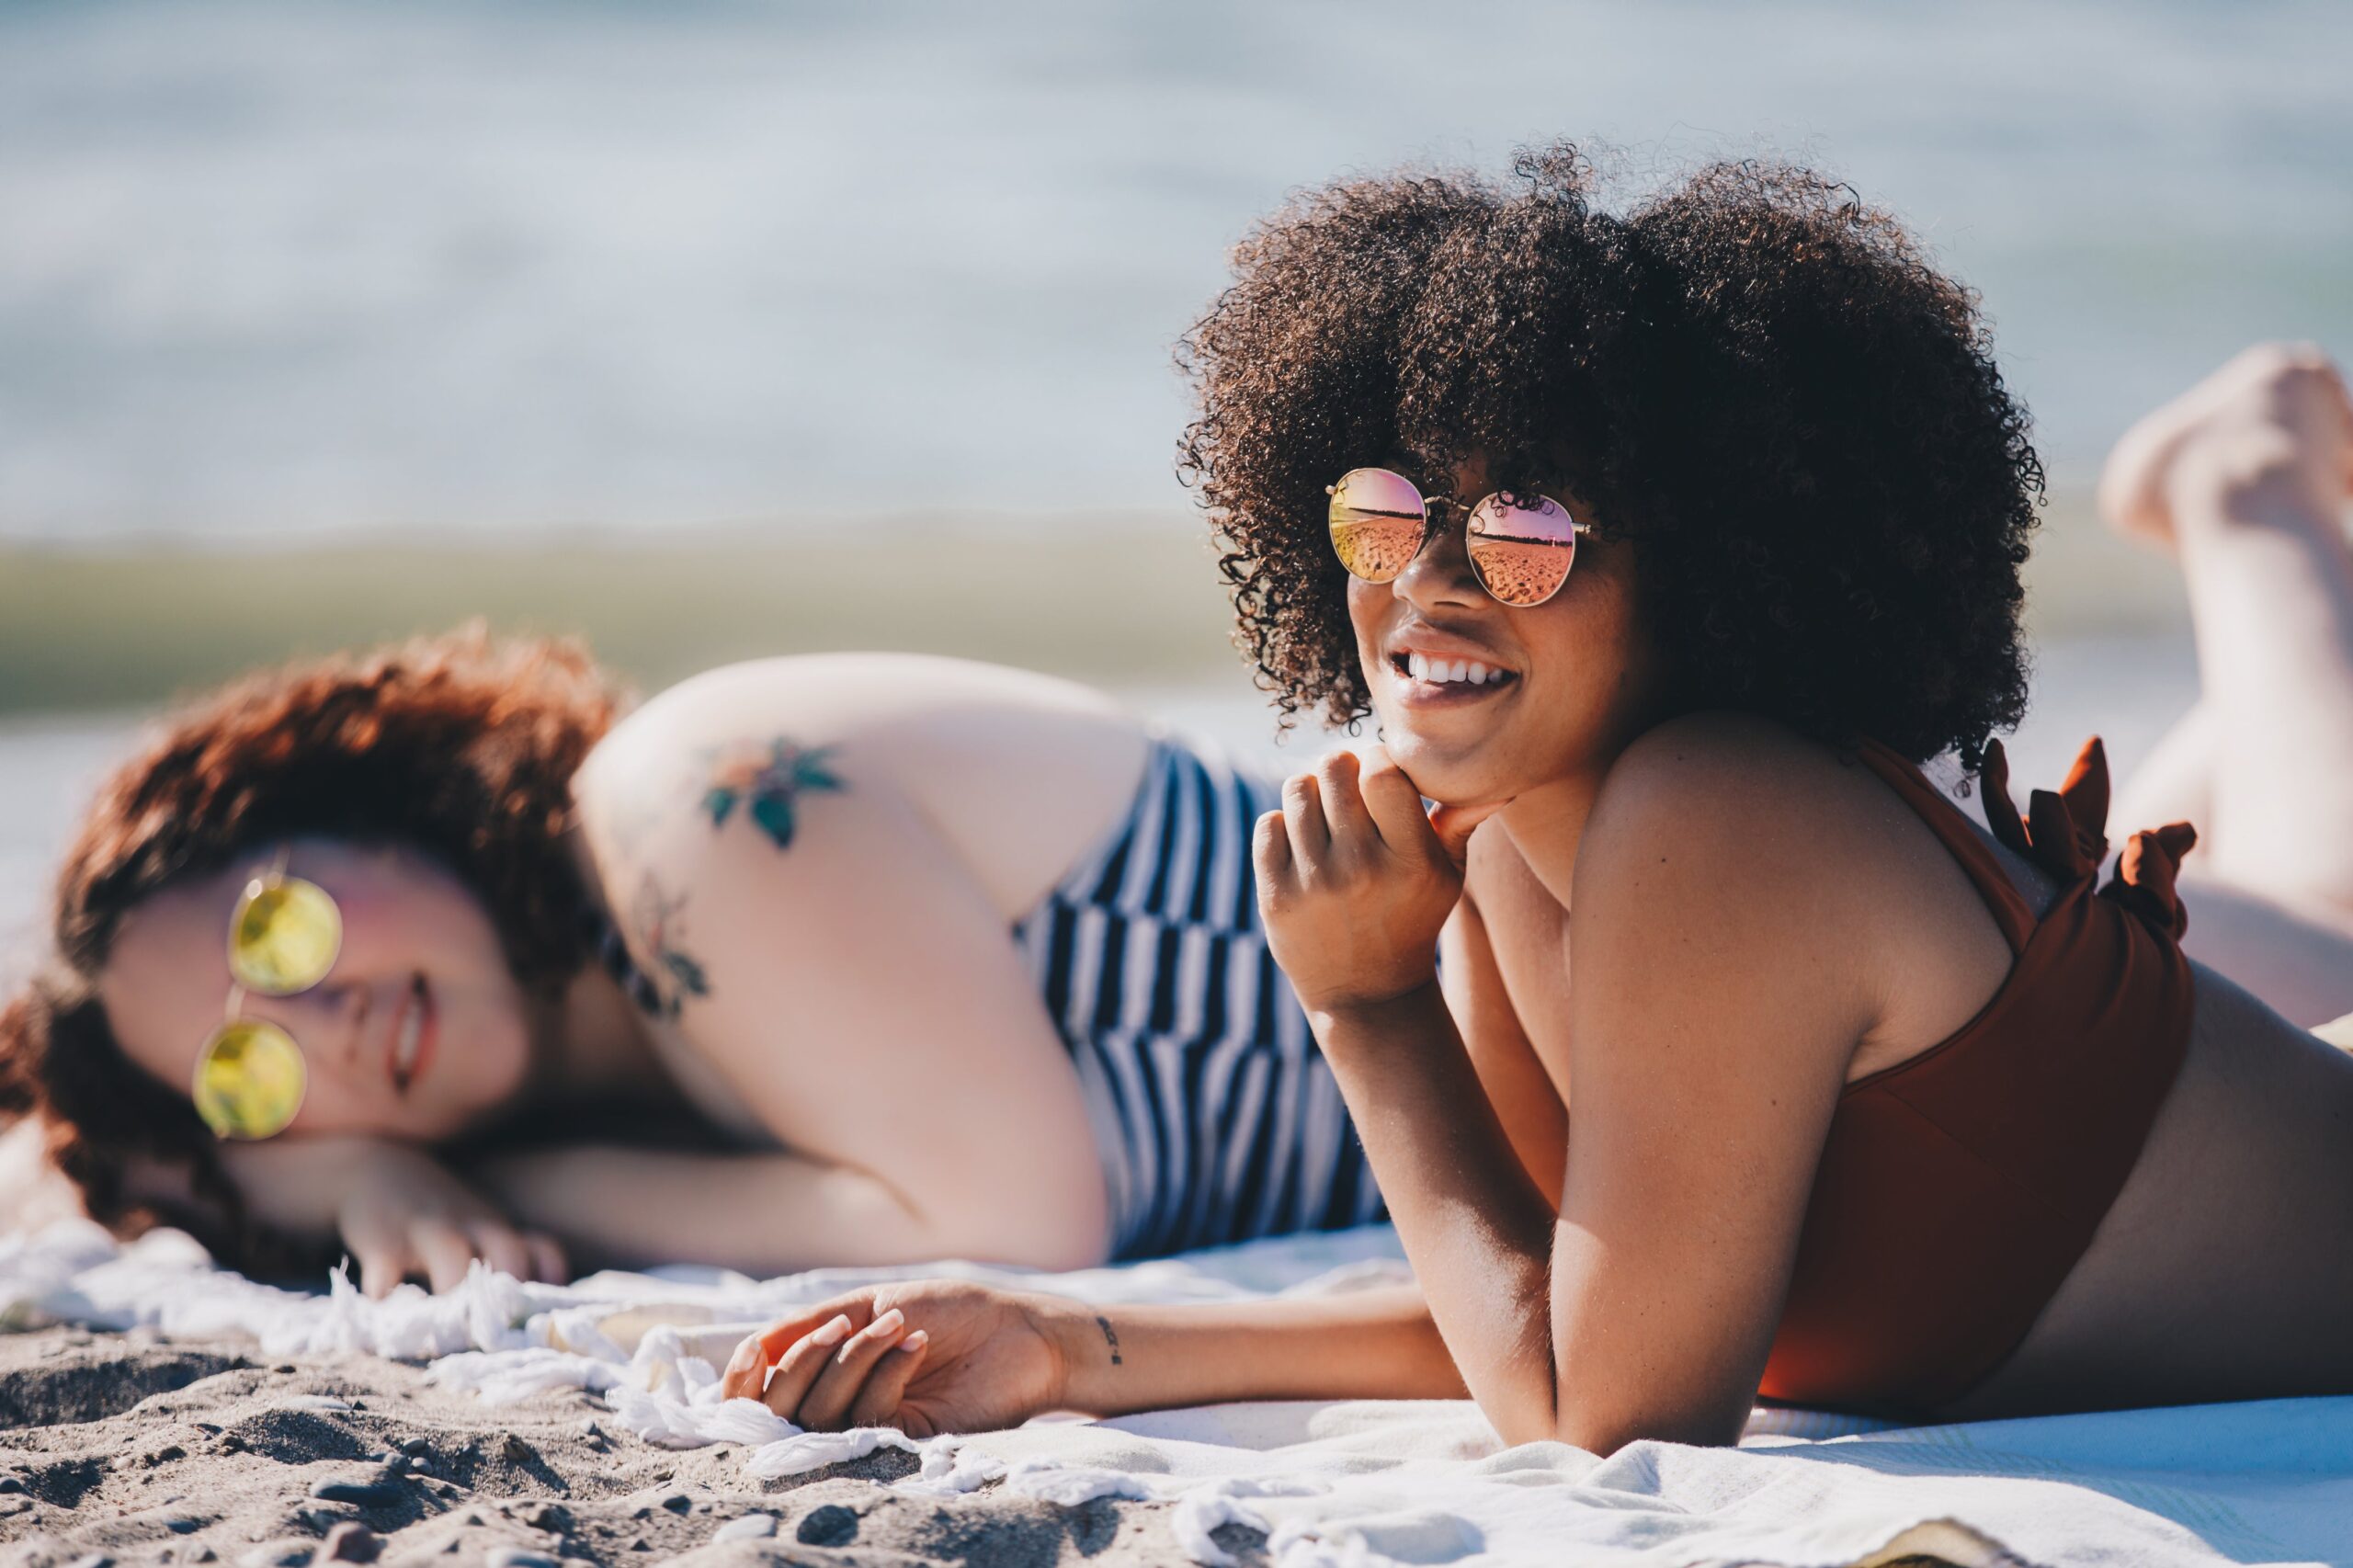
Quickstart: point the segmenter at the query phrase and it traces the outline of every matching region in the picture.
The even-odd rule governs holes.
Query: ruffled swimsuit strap
[[[1987,823],[1998,842],[2032,861],[2064,886],[2094,879],[2109,852],[2106,825],[2112,791],[2103,742],[2096,735],[2086,743],[2058,791],[2033,790],[2023,819],[2010,798],[2006,754],[1998,742],[1990,743],[1981,778]],[[2127,839],[2114,874],[2098,892],[2177,941],[2187,929],[2187,913],[2177,889],[2182,859],[2198,840],[2189,824],[2178,821],[2155,829],[2136,831]]]

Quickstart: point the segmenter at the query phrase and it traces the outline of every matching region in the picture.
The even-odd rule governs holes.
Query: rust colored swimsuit
[[[1918,1411],[1931,1409],[1978,1383],[2015,1349],[2079,1258],[2128,1177],[2187,1051],[2194,997],[2174,875],[2195,836],[2184,824],[2131,835],[2110,883],[2097,889],[2109,793],[2105,755],[2097,739],[2086,744],[2061,791],[2036,790],[2023,822],[2007,794],[2006,763],[1995,747],[1980,780],[1995,837],[2052,874],[2063,890],[2039,921],[1969,819],[1908,760],[1873,743],[1858,754],[1934,831],[1979,890],[2016,956],[2008,976],[1980,1013],[1948,1040],[1843,1090],[1816,1172],[1786,1303],[1759,1392],[1769,1398],[1816,1406]]]

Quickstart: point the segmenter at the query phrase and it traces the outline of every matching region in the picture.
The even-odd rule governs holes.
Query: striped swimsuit
[[[1336,1083],[1288,982],[1274,964],[1257,917],[1249,849],[1256,817],[1279,804],[1273,786],[1238,772],[1215,749],[1156,734],[1132,809],[1013,930],[1046,1006],[1075,1063],[1107,1172],[1114,1258],[1145,1256],[1290,1232],[1343,1228],[1381,1219],[1384,1210]]]
[[[1258,921],[1249,849],[1256,816],[1279,803],[1273,785],[1236,771],[1215,749],[1154,734],[1142,784],[1129,811],[1011,933],[1078,1074],[1108,1188],[1112,1257],[1151,1256],[1267,1235],[1365,1224],[1386,1215],[1349,1117],[1289,983],[1273,962]],[[591,926],[598,959],[642,1012],[675,1018],[677,1005],[639,970],[620,931],[599,918]],[[671,1069],[689,1082],[709,1076],[695,1062],[671,1059]],[[733,1129],[759,1142],[756,1124]]]

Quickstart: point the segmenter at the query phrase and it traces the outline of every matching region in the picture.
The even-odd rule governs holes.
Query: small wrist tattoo
[[[1107,1317],[1097,1315],[1096,1321],[1105,1338],[1110,1354],[1110,1363],[1115,1366],[1123,1364],[1120,1349],[1120,1342],[1113,1327]]]

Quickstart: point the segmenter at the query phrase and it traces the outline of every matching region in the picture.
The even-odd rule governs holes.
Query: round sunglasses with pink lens
[[[1465,527],[1465,549],[1474,574],[1490,597],[1513,608],[1529,608],[1551,598],[1565,582],[1574,558],[1577,537],[1587,529],[1551,497],[1496,491],[1474,506]],[[1350,574],[1371,583],[1387,583],[1400,574],[1426,544],[1430,533],[1428,502],[1410,481],[1388,469],[1357,469],[1331,486],[1327,520],[1336,553]]]

